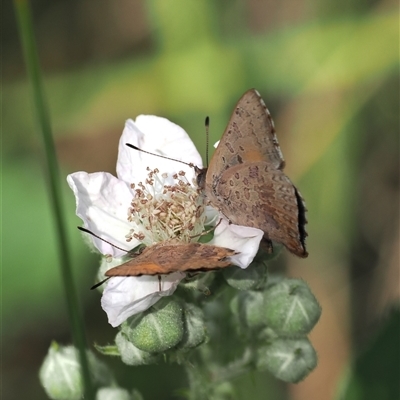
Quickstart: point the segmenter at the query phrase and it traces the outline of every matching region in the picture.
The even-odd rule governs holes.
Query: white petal
[[[140,243],[136,241],[126,242],[125,236],[131,228],[135,228],[135,226],[127,221],[127,211],[133,196],[128,184],[116,178],[110,174],[103,172],[89,174],[85,172],[77,172],[68,176],[67,180],[76,197],[76,214],[84,221],[84,227],[92,231],[106,240],[119,247],[129,250],[137,246]],[[116,248],[105,242],[90,235],[90,238],[98,250],[103,254],[110,254],[114,257],[118,257],[127,253]]]
[[[127,147],[125,143],[129,143],[149,152],[166,156],[176,160],[194,164],[200,168],[202,165],[202,159],[193,143],[185,131],[177,125],[164,118],[148,115],[141,115],[136,118],[136,122],[131,120],[127,120],[119,145],[119,151],[117,165],[117,176],[129,183],[144,181],[147,176],[146,166],[152,169],[158,168],[161,173],[167,172],[172,174],[181,170],[185,170],[189,183],[195,176],[195,172],[193,168],[177,162],[150,155]]]
[[[119,142],[117,166],[116,167],[117,176],[126,182],[131,183],[137,183],[145,180],[147,173],[144,162],[149,156],[126,146],[126,142],[141,148],[143,144],[143,139],[144,135],[137,126],[133,120],[127,119],[123,132]]]
[[[247,227],[231,224],[224,218],[222,220],[215,230],[213,239],[209,243],[217,246],[226,247],[235,250],[240,253],[232,257],[231,256],[232,263],[242,268],[247,268],[248,266],[253,260],[258,251],[259,245],[264,233],[260,230],[256,228]]]
[[[220,214],[216,209],[211,206],[206,206],[205,209],[205,221],[204,225],[209,225],[213,226],[217,224],[219,222],[220,218]]]
[[[159,280],[157,276],[123,277],[113,277],[108,281],[103,293],[101,300],[101,305],[103,309],[107,314],[109,323],[114,327],[118,326],[131,316],[144,311],[150,307],[163,297],[173,294],[180,280],[184,278],[185,274],[177,272],[172,274],[161,276],[161,292],[159,285]]]

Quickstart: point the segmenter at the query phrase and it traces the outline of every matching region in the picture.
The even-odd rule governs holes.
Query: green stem
[[[74,342],[79,351],[83,382],[85,393],[85,399],[94,399],[94,390],[91,379],[86,351],[86,341],[83,320],[79,308],[72,272],[65,220],[63,212],[61,189],[59,183],[59,170],[51,128],[49,115],[45,100],[41,77],[30,8],[27,0],[14,0],[14,2],[27,71],[32,85],[35,110],[43,142],[46,164],[46,169],[51,198],[51,202],[56,228],[61,271],[70,323]]]
[[[254,355],[252,349],[246,348],[241,358],[234,361],[230,363],[225,367],[219,367],[213,370],[213,381],[216,383],[220,383],[225,381],[229,381],[237,377],[249,372],[255,368],[251,364],[254,359]]]
[[[184,365],[189,383],[189,387],[188,400],[207,400],[210,398],[210,394],[212,386],[209,379],[207,379],[206,372],[204,369],[197,365],[192,365],[186,364]]]
[[[207,400],[211,397],[216,386],[224,382],[230,381],[253,370],[254,370],[253,362],[254,358],[254,349],[249,347],[245,348],[241,358],[234,361],[223,367],[212,362],[203,360],[200,354],[191,363],[187,362],[182,364],[185,368],[189,384],[189,393],[188,398],[191,400]]]

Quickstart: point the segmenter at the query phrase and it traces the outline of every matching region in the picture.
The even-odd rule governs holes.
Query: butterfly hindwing
[[[266,162],[256,162],[237,165],[229,169],[221,176],[220,184],[217,188],[219,195],[219,209],[224,215],[229,214],[232,223],[245,226],[255,227],[265,232],[264,238],[283,244],[293,253],[301,257],[306,257],[305,242],[306,233],[298,222],[304,219],[299,215],[301,196],[290,180],[282,171],[271,168]]]
[[[142,253],[125,263],[111,269],[106,272],[105,276],[129,276],[152,275],[167,274],[175,272],[202,271],[213,270],[228,267],[231,263],[230,257],[237,253],[234,250],[200,243],[177,243],[171,244],[167,242],[162,242],[149,247],[145,248]]]

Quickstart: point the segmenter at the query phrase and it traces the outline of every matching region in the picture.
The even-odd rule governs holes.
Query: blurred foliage
[[[390,400],[400,398],[400,387],[399,383],[400,369],[400,345],[399,341],[400,333],[400,314],[398,304],[396,308],[391,310],[384,323],[377,333],[368,344],[367,348],[356,357],[349,368],[345,382],[338,398],[342,400],[373,400],[378,398],[384,400]]]
[[[67,173],[80,169],[114,171],[117,144],[125,119],[148,113],[167,117],[186,128],[200,151],[204,153],[204,116],[211,115],[210,143],[215,142],[221,136],[234,104],[242,93],[250,87],[258,88],[274,117],[280,143],[287,162],[287,173],[300,188],[307,201],[309,225],[309,264],[314,272],[334,281],[336,263],[341,271],[348,269],[354,256],[350,256],[351,243],[357,242],[357,235],[367,235],[398,194],[398,180],[379,188],[379,197],[368,197],[375,185],[398,167],[398,40],[398,16],[396,6],[390,2],[367,2],[362,0],[330,4],[316,0],[306,3],[287,1],[281,4],[249,2],[165,0],[137,1],[143,12],[134,14],[123,1],[118,15],[111,4],[105,0],[99,3],[88,2],[86,11],[78,2],[42,2],[33,5],[41,34],[38,46],[46,71],[56,55],[64,50],[46,29],[50,27],[68,37],[70,25],[63,25],[63,9],[89,23],[98,15],[100,37],[135,26],[143,26],[145,50],[136,43],[108,59],[92,57],[46,74],[45,81],[57,146],[63,169],[63,183]],[[14,77],[2,86],[3,102],[2,235],[3,323],[4,342],[11,349],[23,340],[27,343],[18,349],[17,354],[25,354],[28,347],[31,361],[22,367],[11,351],[5,348],[5,360],[13,360],[7,376],[11,388],[24,374],[32,398],[44,398],[35,376],[50,341],[56,333],[68,341],[65,314],[45,183],[40,167],[41,154],[36,136],[28,83],[25,77]],[[65,183],[65,202],[75,261],[75,276],[88,318],[89,337],[91,341],[112,341],[112,332],[100,310],[97,294],[87,291],[94,279],[97,261],[94,257],[90,258],[75,227],[81,222],[74,214],[73,196]],[[381,250],[391,254],[396,232],[391,226],[385,249],[376,247],[376,241],[361,241],[360,254],[376,253],[374,260],[382,260]],[[251,385],[249,376],[234,382],[240,397],[264,398],[258,384]],[[94,32],[89,30],[90,35],[82,39],[101,52],[102,46]],[[361,165],[375,156],[368,178],[361,171]],[[370,225],[362,225],[357,213],[363,209],[362,217],[371,216]],[[80,48],[80,39],[71,34],[70,47]],[[9,40],[6,49],[18,46],[17,37]],[[397,215],[389,215],[384,224],[394,224]],[[15,391],[5,388],[4,394],[10,399]],[[382,268],[391,268],[390,259],[386,257]],[[39,23],[47,10],[47,24]],[[147,389],[155,390],[150,383],[142,382]],[[369,145],[376,138],[382,146]],[[115,48],[122,48],[121,42],[115,39]],[[381,175],[376,171],[381,171],[386,160],[387,168]],[[132,375],[147,376],[133,369]],[[161,394],[168,399],[169,389]],[[361,186],[369,178],[369,186]],[[352,315],[352,308],[343,312]],[[111,38],[108,49],[114,46]],[[53,25],[48,23],[56,15]]]

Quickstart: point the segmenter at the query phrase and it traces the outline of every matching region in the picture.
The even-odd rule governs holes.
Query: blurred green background
[[[309,257],[304,261],[284,253],[277,264],[290,276],[305,278],[323,307],[323,316],[310,336],[319,356],[319,367],[299,385],[281,385],[265,373],[242,377],[234,381],[238,399],[394,399],[398,396],[399,358],[399,231],[398,227],[399,163],[399,26],[397,2],[372,0],[304,1],[119,0],[32,1],[35,29],[62,176],[70,238],[73,249],[74,271],[90,344],[111,342],[115,335],[99,305],[99,293],[89,291],[97,269],[97,257],[86,249],[76,228],[80,221],[75,215],[75,200],[65,181],[66,175],[77,170],[115,172],[117,145],[125,120],[144,113],[165,116],[186,129],[203,155],[205,149],[204,116],[211,116],[210,143],[218,140],[240,95],[250,88],[257,87],[274,118],[278,136],[287,165],[286,172],[301,191],[308,206]],[[52,339],[65,344],[71,341],[59,270],[53,224],[43,168],[44,162],[11,2],[3,5],[2,108],[3,147],[2,186],[2,393],[5,399],[46,398],[36,375]],[[161,365],[155,367],[125,368],[118,359],[105,360],[116,370],[120,385],[139,388],[147,399],[177,399],[176,390],[186,386],[185,375],[179,366]]]

